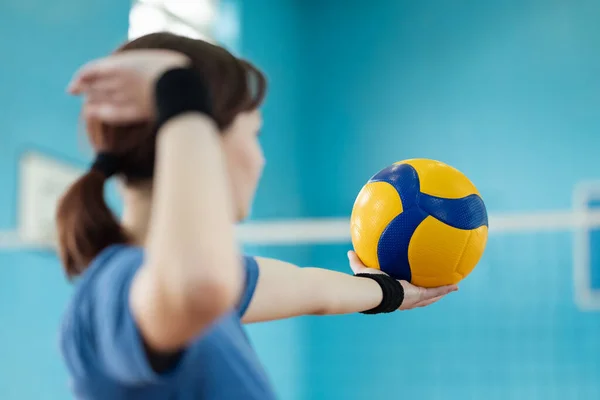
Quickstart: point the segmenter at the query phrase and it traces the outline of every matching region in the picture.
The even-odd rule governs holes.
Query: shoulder
[[[107,294],[105,290],[110,289],[107,285],[115,286],[113,285],[125,284],[132,278],[143,263],[144,259],[144,254],[143,249],[137,247],[122,245],[109,246],[104,250],[94,259],[85,272],[76,283],[70,304],[64,317],[75,311],[84,303],[95,300],[99,300],[95,296]]]
[[[62,318],[59,335],[59,342],[61,353],[72,373],[79,376],[89,364],[94,353],[94,341],[95,325],[104,318],[106,313],[111,311],[111,304],[118,303],[119,293],[127,291],[134,276],[143,263],[144,253],[141,248],[122,245],[114,245],[101,252],[75,284],[73,293]]]

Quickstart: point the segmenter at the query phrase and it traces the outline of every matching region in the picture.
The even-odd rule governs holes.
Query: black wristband
[[[358,277],[374,279],[380,285],[383,294],[381,303],[375,308],[361,312],[363,314],[371,314],[388,313],[396,311],[401,305],[404,299],[404,290],[401,283],[387,275],[381,274],[375,274],[361,273],[354,275]]]
[[[170,119],[185,112],[192,111],[197,111],[212,117],[212,110],[208,87],[197,72],[190,68],[174,68],[164,73],[158,80],[155,87],[155,98],[157,114],[156,126],[157,130]]]

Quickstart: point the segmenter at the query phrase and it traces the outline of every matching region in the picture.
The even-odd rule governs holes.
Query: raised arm
[[[180,347],[195,337],[208,325],[235,305],[242,285],[242,268],[234,237],[232,210],[216,127],[208,117],[196,112],[175,117],[162,128],[159,135],[152,222],[147,245],[147,262],[132,286],[131,301],[134,314],[148,344],[158,350],[168,350]]]
[[[79,71],[69,88],[71,94],[84,94],[86,102],[85,112],[87,118],[95,118],[106,123],[123,124],[146,120],[158,120],[158,130],[153,191],[152,217],[145,245],[145,263],[132,280],[130,292],[124,295],[129,302],[133,316],[146,344],[154,350],[166,352],[182,348],[220,316],[235,306],[239,299],[244,277],[241,260],[235,241],[233,207],[217,128],[210,115],[209,95],[202,79],[186,68],[188,61],[183,55],[167,51],[139,51],[126,52],[91,62]],[[107,341],[112,343],[116,338],[107,337]]]

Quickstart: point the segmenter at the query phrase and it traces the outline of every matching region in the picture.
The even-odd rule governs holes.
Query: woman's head
[[[205,80],[209,89],[213,116],[223,136],[223,147],[238,218],[244,218],[248,212],[264,162],[257,136],[262,123],[258,108],[262,102],[266,88],[266,82],[262,73],[249,63],[235,57],[224,49],[206,42],[166,33],[154,33],[129,42],[119,48],[117,52],[138,49],[165,49],[181,52],[191,60],[191,65]],[[78,275],[100,251],[112,244],[129,242],[130,238],[106,205],[103,198],[104,176],[97,171],[92,170],[72,186],[62,199],[57,215],[60,251],[67,275],[71,277]],[[124,126],[110,126],[99,121],[87,119],[85,123],[92,147],[98,152],[108,153],[119,158],[119,175],[123,178],[126,190],[143,186],[150,186],[151,181],[144,172],[153,171],[156,151],[155,131],[153,120]]]

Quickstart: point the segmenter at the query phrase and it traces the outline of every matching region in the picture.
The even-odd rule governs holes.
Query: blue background
[[[348,216],[359,188],[373,173],[395,161],[415,157],[437,158],[462,170],[477,184],[491,213],[569,209],[574,185],[581,180],[600,177],[600,117],[600,52],[599,1],[420,1],[380,0],[376,2],[344,1],[247,0],[226,2],[240,15],[240,38],[227,38],[227,45],[265,70],[271,85],[266,105],[263,141],[268,162],[254,210],[254,219]],[[381,399],[392,398],[439,399],[600,399],[600,312],[580,312],[573,303],[572,236],[570,232],[531,232],[491,235],[484,259],[462,286],[460,292],[427,309],[386,316],[307,317],[250,327],[251,335],[282,399]],[[88,59],[104,54],[126,39],[129,3],[115,0],[64,0],[52,2],[11,0],[0,3],[0,49],[4,55],[0,80],[0,231],[15,227],[18,156],[29,148],[41,149],[85,165],[88,158],[76,138],[78,102],[64,95],[64,88],[74,70]],[[0,399],[69,399],[67,378],[58,354],[55,329],[70,291],[54,258],[45,254],[0,251]],[[346,245],[254,247],[247,251],[299,263],[346,271]]]

